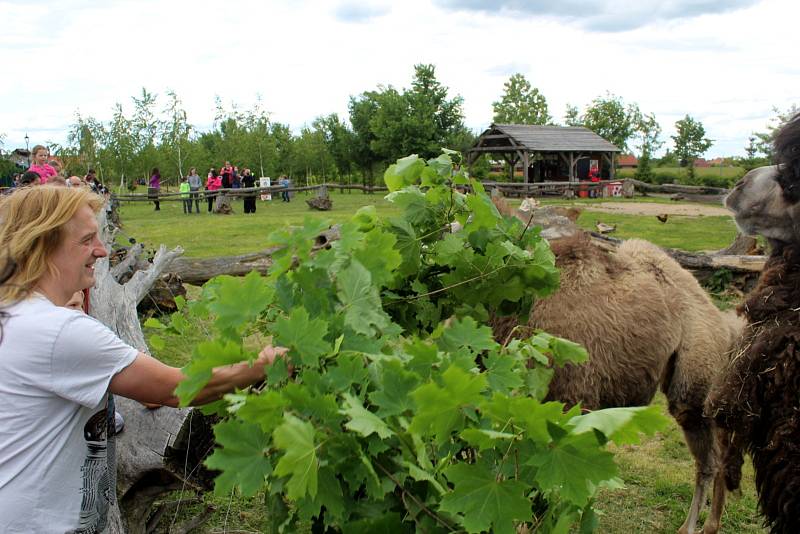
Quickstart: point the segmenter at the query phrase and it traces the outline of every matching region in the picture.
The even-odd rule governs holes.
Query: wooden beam
[[[575,182],[576,180],[574,173],[574,153],[570,151],[569,154],[569,181],[571,182]]]
[[[504,146],[482,147],[475,147],[468,150],[468,154],[470,152],[514,152],[518,150],[518,146],[508,145],[510,146]]]
[[[523,165],[523,175],[524,183],[527,184],[529,183],[529,154],[527,151],[523,153],[523,159],[522,157]]]

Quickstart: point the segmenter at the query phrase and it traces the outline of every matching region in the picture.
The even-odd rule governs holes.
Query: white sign
[[[259,187],[263,188],[271,186],[271,179],[268,177],[260,177],[259,180]],[[271,193],[267,191],[263,191],[265,192],[261,192],[260,197],[262,201],[268,201],[272,199]]]

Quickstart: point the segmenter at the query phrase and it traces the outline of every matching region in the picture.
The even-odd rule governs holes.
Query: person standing
[[[256,192],[252,191],[245,194],[243,202],[244,206],[244,213],[256,213]],[[255,178],[251,173],[250,168],[245,168],[243,172],[242,181],[244,188],[255,188]]]
[[[281,195],[282,201],[286,202],[290,202],[290,193],[288,190],[291,184],[287,176],[283,174],[279,179],[279,183],[284,189],[281,190]]]
[[[231,188],[232,184],[233,168],[229,161],[225,161],[225,165],[221,168],[220,173],[222,188],[227,189]]]
[[[214,201],[217,194],[216,191],[222,187],[221,179],[218,175],[216,170],[212,168],[207,179],[206,184],[206,197],[208,205],[208,212],[211,213],[213,208]]]
[[[160,190],[160,183],[161,177],[158,168],[153,168],[151,174],[148,187],[148,198],[154,202],[155,206],[154,212],[160,210],[159,194]]]
[[[32,150],[33,162],[28,169],[28,171],[36,172],[40,178],[40,185],[45,185],[50,177],[57,175],[56,169],[48,163],[49,151],[44,145],[35,145]]]
[[[200,191],[202,187],[202,183],[201,179],[197,173],[196,168],[192,167],[190,170],[190,173],[188,177],[188,183],[190,187],[190,199],[195,203],[195,209],[196,213],[200,213],[199,207]]]
[[[183,206],[183,214],[192,214],[192,200],[190,194],[190,186],[188,182],[187,177],[184,176],[181,180],[181,182],[179,186],[179,190]]]
[[[114,395],[124,396],[139,402],[176,407],[179,402],[173,391],[185,377],[180,369],[168,366],[124,342],[97,319],[64,307],[76,292],[95,285],[94,263],[108,254],[100,238],[96,213],[102,206],[102,198],[85,188],[25,187],[0,201],[0,252],[0,270],[6,279],[0,286],[1,325],[0,354],[0,533],[33,532],[37,533],[104,532],[108,524],[108,510],[114,505],[116,477]],[[284,353],[286,349],[265,346],[252,366],[247,361],[213,369],[209,382],[192,401],[196,406],[217,400],[225,394],[263,380],[266,366]]]

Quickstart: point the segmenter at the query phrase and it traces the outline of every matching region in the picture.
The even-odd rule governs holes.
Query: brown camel
[[[696,464],[696,480],[693,498],[686,520],[679,530],[681,534],[694,534],[709,483],[715,479],[712,507],[702,532],[709,534],[717,533],[725,498],[724,480],[720,470],[720,447],[724,439],[710,418],[704,416],[703,407],[714,376],[728,362],[729,352],[742,326],[735,316],[723,314],[714,305],[694,277],[656,246],[641,240],[628,240],[613,252],[593,244],[588,234],[578,231],[572,236],[550,242],[561,274],[561,289],[534,304],[528,325],[585,345],[590,355],[588,362],[556,369],[547,398],[592,409],[648,405],[660,387],[668,399],[670,412],[680,425]],[[525,334],[511,322],[502,320],[497,322],[495,332],[499,339]],[[501,198],[494,201],[502,213],[513,214]]]
[[[750,453],[753,463],[760,510],[771,532],[779,534],[800,533],[800,385],[800,114],[796,114],[776,135],[774,145],[778,165],[759,168],[749,172],[726,198],[725,205],[734,212],[737,225],[747,235],[759,234],[767,238],[772,250],[757,285],[740,308],[749,323],[727,370],[718,377],[708,401],[708,412],[731,436],[725,463],[727,487],[732,490],[739,486],[744,452]]]

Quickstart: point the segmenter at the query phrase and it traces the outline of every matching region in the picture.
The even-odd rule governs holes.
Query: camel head
[[[784,125],[776,135],[774,141],[775,156],[778,164],[754,169],[743,177],[725,199],[725,206],[733,212],[737,226],[744,233],[750,235],[760,235],[779,243],[800,243],[800,114],[797,114]]]

